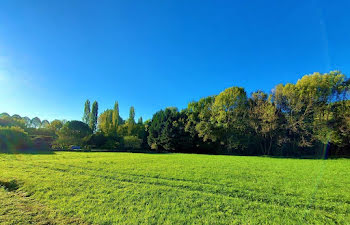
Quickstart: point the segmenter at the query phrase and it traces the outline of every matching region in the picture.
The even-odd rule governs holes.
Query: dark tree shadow
[[[6,191],[16,191],[20,186],[16,180],[6,181],[4,181],[0,180],[0,188],[1,186],[4,187]]]
[[[36,149],[0,149],[0,153],[13,154],[32,154],[34,155],[39,154],[46,155],[50,154],[54,154],[56,153],[52,150],[44,149],[40,150]]]

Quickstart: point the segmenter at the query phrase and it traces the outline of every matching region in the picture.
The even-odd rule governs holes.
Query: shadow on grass
[[[41,154],[45,155],[50,154],[54,154],[56,153],[52,150],[50,150],[44,149],[46,150],[32,149],[4,149],[6,150],[0,149],[0,153],[13,154]]]
[[[1,186],[4,187],[6,191],[16,191],[20,186],[16,180],[6,181],[4,181],[0,180],[0,188]]]
[[[297,156],[285,155],[287,156],[279,155],[252,155],[236,154],[214,153],[200,152],[180,151],[176,152],[158,151],[147,150],[143,149],[139,150],[126,150],[128,149],[120,150],[99,149],[83,150],[84,149],[76,150],[70,150],[66,149],[68,150],[53,150],[56,152],[76,152],[97,153],[132,153],[153,154],[165,155],[168,154],[174,154],[178,153],[192,155],[203,155],[224,156],[239,156],[252,157],[273,158],[298,159],[314,159],[318,160],[323,159],[331,159],[346,158],[350,158],[350,156],[329,156],[325,157],[322,155],[316,154],[318,155],[307,155]]]
[[[53,150],[56,152],[81,152],[98,153],[108,153],[106,152],[115,153],[135,153],[152,154],[172,154],[177,152],[156,151],[146,150],[118,150],[100,149],[92,149],[90,150]]]

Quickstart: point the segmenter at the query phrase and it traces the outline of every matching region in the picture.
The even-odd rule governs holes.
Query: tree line
[[[206,97],[188,104],[187,108],[179,111],[175,108],[169,108],[157,112],[147,126],[148,134],[148,144],[153,149],[162,149],[172,151],[251,155],[272,155],[295,156],[313,155],[330,153],[340,155],[350,155],[350,106],[349,95],[350,81],[340,71],[334,71],[324,74],[316,73],[304,76],[294,84],[290,83],[277,85],[269,94],[259,90],[248,96],[243,87],[231,87],[216,95]]]
[[[156,112],[150,120],[143,121],[142,117],[135,121],[135,107],[130,108],[129,117],[125,121],[119,114],[119,103],[115,102],[114,107],[98,114],[98,102],[94,101],[91,106],[89,99],[85,102],[82,121],[65,121],[55,120],[50,123],[46,120],[41,121],[38,117],[31,119],[17,115],[0,114],[0,128],[5,129],[21,129],[33,139],[46,137],[48,141],[47,145],[55,149],[67,149],[74,145],[78,145],[86,149],[132,150],[139,149],[157,151],[221,154],[295,156],[318,155],[329,153],[336,155],[350,155],[350,103],[349,99],[350,81],[339,71],[332,71],[324,74],[316,73],[304,76],[295,83],[278,84],[269,94],[259,90],[252,93],[248,96],[244,88],[235,86],[228,88],[217,95],[202,98],[197,101],[190,102],[186,108],[179,111],[176,107],[170,107]]]

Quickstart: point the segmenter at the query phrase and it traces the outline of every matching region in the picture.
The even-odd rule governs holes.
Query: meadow
[[[286,159],[280,158],[183,154],[94,153],[56,152],[52,154],[0,154],[0,199],[2,206],[0,210],[0,223],[7,224],[85,224],[254,224],[350,224],[350,159],[317,160],[307,159]]]

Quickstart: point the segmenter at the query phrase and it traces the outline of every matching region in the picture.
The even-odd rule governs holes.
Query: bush
[[[124,148],[127,149],[139,149],[141,148],[142,140],[135,136],[125,136],[124,139]]]
[[[30,139],[28,135],[22,128],[18,127],[0,127],[0,149],[3,150],[24,149],[30,148],[32,144]]]
[[[104,145],[103,144],[102,149],[107,149],[114,150],[119,148],[120,147],[120,143],[119,142],[112,139],[108,139]]]
[[[25,130],[29,135],[34,136],[50,136],[54,137],[56,136],[55,131],[45,128],[26,128]]]
[[[35,136],[31,138],[33,145],[34,148],[37,149],[44,149],[46,150],[51,149],[52,144],[54,139],[53,138],[52,136],[45,136],[41,135],[39,136]]]

